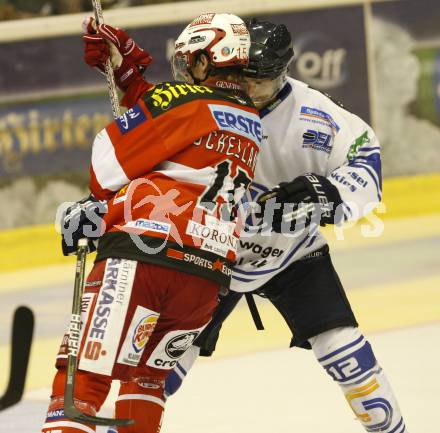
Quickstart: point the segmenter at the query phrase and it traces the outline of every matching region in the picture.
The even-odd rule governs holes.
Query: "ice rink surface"
[[[226,324],[214,358],[200,360],[192,370],[179,393],[168,401],[162,433],[265,433],[269,432],[348,433],[360,433],[364,431],[350,410],[341,392],[321,368],[310,351],[287,348],[290,338],[287,328],[275,310],[264,300],[259,300],[258,305],[267,331],[258,332],[254,329],[247,309],[242,302]],[[438,418],[440,403],[440,241],[439,215],[408,220],[387,221],[384,234],[380,238],[366,239],[354,233],[343,242],[331,241],[332,257],[363,331],[371,341],[377,358],[387,373],[397,395],[410,433],[438,433],[440,429]],[[4,388],[7,374],[8,340],[13,309],[20,304],[26,304],[35,311],[37,324],[25,399],[18,405],[0,414],[0,432],[37,433],[42,423],[47,405],[50,384],[54,372],[53,361],[69,316],[72,288],[73,266],[65,265],[4,275],[0,283],[0,363],[0,386]],[[111,415],[111,397],[102,412]]]

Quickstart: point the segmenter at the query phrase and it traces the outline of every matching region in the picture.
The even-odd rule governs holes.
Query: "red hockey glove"
[[[110,55],[110,50],[109,46],[105,40],[100,36],[96,34],[83,34],[84,50],[84,59],[87,64],[92,67],[95,67],[104,72],[104,65]]]
[[[141,68],[144,68],[152,62],[152,58],[149,53],[140,48],[128,34],[124,31],[106,24],[101,24],[98,29],[98,34],[108,41],[114,44],[126,62],[137,66]]]
[[[83,36],[84,46],[84,60],[89,65],[104,71],[104,65],[109,57],[112,62],[116,83],[120,89],[126,92],[133,83],[136,88],[151,87],[151,84],[146,83],[142,75],[143,70],[152,62],[152,58],[149,53],[141,49],[125,31],[106,24],[102,24],[96,29],[94,18],[87,18],[83,24],[83,29],[85,33]],[[137,93],[131,89],[129,93]],[[115,46],[117,53],[113,48]]]

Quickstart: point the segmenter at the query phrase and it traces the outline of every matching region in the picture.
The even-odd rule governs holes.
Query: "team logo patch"
[[[177,336],[170,340],[167,344],[165,348],[167,355],[171,358],[178,359],[182,357],[185,352],[192,344],[198,335],[198,332],[190,332],[185,334]]]
[[[351,145],[348,152],[347,157],[347,158],[350,162],[354,160],[356,155],[361,147],[369,144],[371,141],[368,135],[368,131],[365,131],[362,135],[357,138]]]
[[[149,366],[160,369],[171,369],[176,365],[178,361],[191,346],[197,337],[206,325],[199,328],[190,330],[177,330],[167,333],[158,344],[146,362],[146,365]]]
[[[148,119],[145,114],[141,108],[137,103],[134,107],[128,110],[117,119],[116,118],[116,122],[118,126],[121,133],[125,134],[132,130]]]
[[[159,313],[143,307],[138,305],[128,330],[118,358],[118,363],[134,366],[138,365],[147,344],[154,330],[160,315]]]

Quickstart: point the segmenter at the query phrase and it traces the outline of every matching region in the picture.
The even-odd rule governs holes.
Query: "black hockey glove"
[[[272,225],[272,230],[278,233],[287,232],[291,232],[297,229],[307,227],[312,222],[324,226],[327,224],[334,224],[342,221],[342,210],[340,206],[342,204],[342,200],[336,187],[325,177],[310,173],[294,178],[294,181],[281,183],[274,189],[265,193],[257,201],[261,208],[261,214],[264,223]]]
[[[102,219],[103,215],[107,212],[107,203],[104,201],[99,201],[91,195],[70,206],[63,215],[61,220],[62,228],[62,251],[65,256],[76,254],[78,243],[81,238],[88,238],[88,244],[89,252],[95,251],[97,247],[97,241],[101,234],[101,228],[104,223]]]

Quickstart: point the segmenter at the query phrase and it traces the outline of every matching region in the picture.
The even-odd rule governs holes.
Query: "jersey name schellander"
[[[108,199],[109,210],[105,217],[106,231],[99,241],[98,260],[110,257],[118,257],[155,263],[196,274],[228,286],[236,256],[239,230],[236,226],[237,221],[232,211],[247,189],[253,177],[262,136],[260,119],[256,110],[246,95],[240,92],[206,86],[167,82],[152,87],[136,105],[98,134],[93,147],[91,189],[96,197]],[[226,209],[229,218],[224,219]]]

